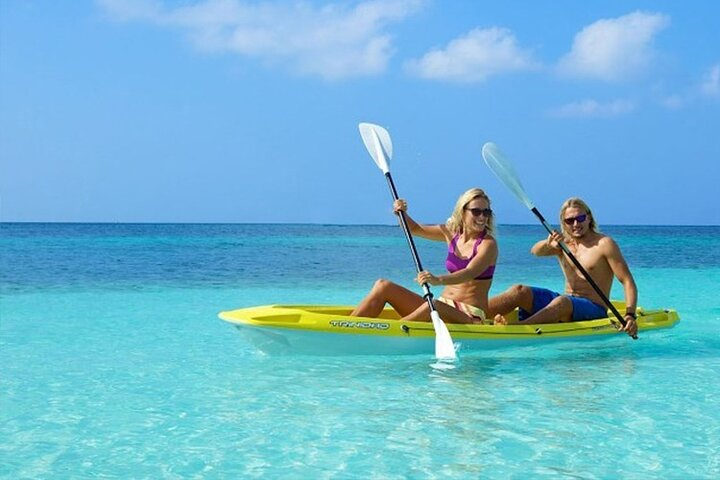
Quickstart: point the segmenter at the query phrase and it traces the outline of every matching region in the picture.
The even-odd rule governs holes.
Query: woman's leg
[[[465,324],[482,323],[480,319],[470,316],[443,302],[435,301],[434,304],[442,320],[446,323],[461,323]],[[402,320],[411,321],[431,321],[429,305],[423,298],[423,303],[416,310],[402,318]]]
[[[369,293],[352,312],[351,316],[369,317],[374,318],[380,315],[387,302],[398,312],[401,317],[409,315],[426,301],[421,296],[403,287],[385,279],[380,279],[375,282],[373,287]]]

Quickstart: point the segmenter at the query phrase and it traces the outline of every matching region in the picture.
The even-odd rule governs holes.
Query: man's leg
[[[526,324],[542,324],[564,322],[572,321],[573,305],[570,299],[566,296],[558,296],[553,299],[548,304],[526,319],[521,323]]]
[[[595,303],[588,298],[575,296],[570,296],[569,299],[572,303],[572,321],[592,320],[594,319],[605,318],[607,315],[607,307]]]
[[[517,284],[512,286],[504,292],[496,296],[489,299],[489,307],[486,313],[488,317],[499,315],[505,315],[511,312],[516,308],[522,308],[527,311],[532,311],[533,307],[533,293],[531,287],[524,285]]]

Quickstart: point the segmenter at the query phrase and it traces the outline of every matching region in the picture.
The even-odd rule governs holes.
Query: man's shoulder
[[[597,236],[597,244],[600,248],[605,249],[610,249],[612,250],[619,249],[619,247],[615,240],[611,236],[602,233],[596,232]]]
[[[598,232],[594,232],[597,237],[598,241],[598,242],[602,242],[613,241],[612,237],[604,233]]]
[[[598,232],[590,232],[583,238],[582,243],[589,249],[601,249],[611,248],[616,245],[615,241],[608,235]]]

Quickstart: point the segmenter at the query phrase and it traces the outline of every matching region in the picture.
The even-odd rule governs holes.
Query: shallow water
[[[430,367],[433,354],[405,357],[275,357],[259,354],[215,314],[220,310],[267,303],[356,303],[377,277],[393,278],[412,288],[413,264],[398,227],[277,225],[111,225],[0,224],[0,393],[0,476],[7,478],[212,478],[230,476],[277,478],[509,478],[544,477],[591,478],[712,478],[720,476],[720,305],[716,299],[720,276],[720,227],[605,227],[621,245],[640,288],[640,303],[648,308],[675,307],[683,318],[676,328],[633,341],[592,343],[574,342],[463,355],[455,370],[438,371]],[[538,226],[501,227],[501,254],[493,294],[518,281],[562,288],[558,266],[551,260],[533,258],[527,253],[531,243],[545,235]],[[433,271],[442,268],[443,246],[417,241],[425,266]]]

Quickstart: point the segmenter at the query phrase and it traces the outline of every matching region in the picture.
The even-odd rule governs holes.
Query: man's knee
[[[506,292],[514,298],[517,299],[528,299],[532,302],[532,289],[525,285],[519,284],[515,284],[509,288]]]

